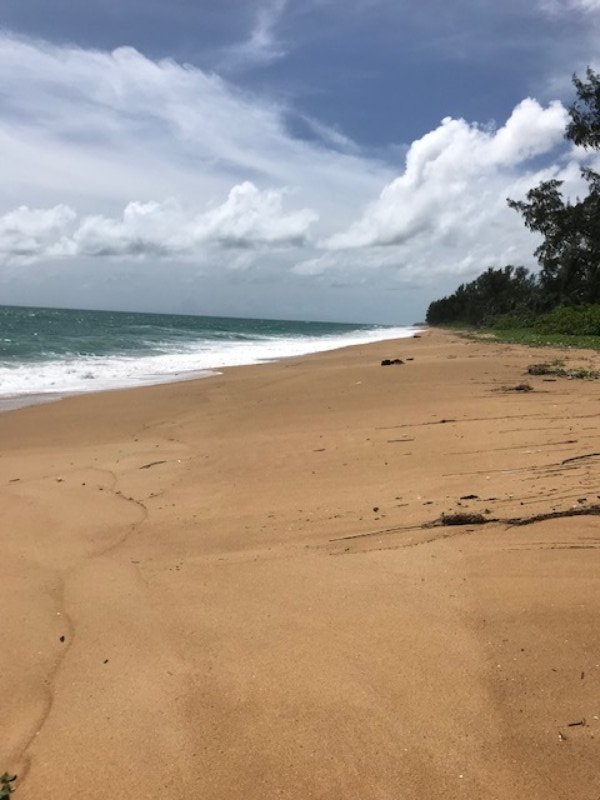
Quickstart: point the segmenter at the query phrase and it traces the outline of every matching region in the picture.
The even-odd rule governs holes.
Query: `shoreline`
[[[93,393],[0,414],[0,499],[4,513],[0,599],[6,614],[0,680],[5,735],[0,746],[0,771],[17,772],[16,798],[35,800],[51,790],[65,800],[105,797],[107,774],[125,800],[159,794],[167,800],[261,800],[265,797],[396,800],[400,797],[537,800],[598,794],[600,554],[600,523],[593,510],[599,483],[598,383],[526,376],[532,391],[516,392],[529,362],[552,359],[553,350],[469,341],[431,328],[417,338],[380,341],[257,365],[233,367],[205,379]],[[473,515],[469,524],[444,527],[439,520],[453,512]],[[598,367],[600,353],[560,354]],[[574,517],[533,521],[536,514],[579,510]],[[405,363],[381,368],[381,359],[398,357]],[[531,524],[507,525],[516,516]]]
[[[50,392],[13,395],[4,397],[0,396],[0,414],[10,411],[15,411],[33,406],[45,405],[59,402],[68,398],[102,394],[109,392],[118,392],[189,381],[201,380],[222,374],[219,370],[200,370],[187,373],[176,373],[168,379],[156,380],[135,384],[84,391]]]
[[[198,380],[220,374],[222,370],[243,366],[258,366],[262,364],[275,363],[288,359],[301,358],[324,352],[331,352],[351,347],[380,342],[391,342],[420,335],[425,328],[413,326],[394,326],[393,331],[407,330],[406,336],[376,339],[338,344],[304,352],[267,358],[262,357],[250,363],[237,363],[223,364],[217,367],[208,367],[164,373],[152,373],[134,378],[129,375],[129,382],[100,388],[88,388],[80,390],[46,391],[38,391],[23,393],[0,395],[0,413],[34,405],[56,402],[67,397],[133,389],[192,380]],[[325,336],[323,343],[328,342]]]

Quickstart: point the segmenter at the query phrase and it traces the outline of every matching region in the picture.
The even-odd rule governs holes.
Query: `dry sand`
[[[600,786],[600,517],[589,514],[516,527],[502,523],[426,527],[443,513],[469,511],[500,519],[592,506],[600,492],[599,383],[526,377],[535,390],[524,394],[496,390],[522,382],[525,365],[554,355],[519,347],[466,341],[450,334],[428,331],[421,338],[374,344],[264,366],[230,369],[222,377],[76,398],[0,415],[1,601],[2,614],[0,770],[15,770],[17,800],[143,800],[264,800],[541,799],[598,800]],[[380,367],[382,357],[414,358],[403,365]],[[598,355],[569,354],[569,361],[598,362]]]

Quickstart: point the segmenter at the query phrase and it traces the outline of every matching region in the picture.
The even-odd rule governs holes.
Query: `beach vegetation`
[[[549,347],[569,349],[590,349],[600,351],[600,336],[581,336],[566,334],[542,334],[531,328],[495,328],[470,327],[459,325],[450,326],[459,331],[463,337],[480,341],[501,342],[524,345],[534,347]]]
[[[560,306],[536,319],[534,325],[536,331],[543,334],[566,334],[580,336],[600,336],[600,305],[583,305],[585,306],[570,307]]]

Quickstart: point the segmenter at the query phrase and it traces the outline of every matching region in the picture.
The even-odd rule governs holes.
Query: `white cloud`
[[[286,128],[289,108],[242,92],[215,75],[168,60],[154,62],[129,47],[108,53],[20,40],[0,35],[0,71],[3,77],[0,140],[3,157],[3,193],[0,202],[0,264],[41,262],[39,266],[9,272],[23,274],[37,285],[48,260],[53,260],[53,292],[63,282],[80,286],[74,271],[84,264],[86,290],[94,303],[110,307],[115,296],[140,298],[137,288],[154,293],[156,309],[165,285],[176,296],[166,263],[178,265],[181,294],[201,266],[205,281],[231,295],[227,275],[272,286],[272,298],[283,297],[287,279],[304,286],[358,286],[376,271],[382,282],[422,286],[452,280],[452,276],[471,277],[490,264],[531,263],[535,240],[504,199],[522,196],[543,177],[565,175],[568,190],[576,193],[578,152],[570,153],[571,162],[550,163],[562,138],[567,113],[559,103],[541,104],[529,98],[518,105],[505,123],[496,128],[449,118],[407,147],[404,171],[361,154],[359,148],[340,133],[308,120],[321,142],[298,141]],[[241,288],[238,310],[243,309],[244,292]],[[104,257],[102,270],[93,268]]]
[[[9,263],[16,261],[28,263],[38,258],[39,254],[54,255],[63,250],[62,239],[69,225],[76,217],[74,210],[64,205],[58,205],[49,209],[30,208],[24,205],[0,217],[0,262]]]
[[[335,235],[324,243],[331,249],[401,244],[419,236],[429,236],[433,230],[448,231],[468,224],[468,218],[480,217],[484,197],[493,208],[499,190],[513,182],[515,168],[534,157],[549,151],[562,140],[567,114],[561,103],[555,102],[544,109],[535,100],[527,99],[518,105],[504,126],[497,130],[482,128],[460,119],[445,118],[439,127],[414,142],[407,152],[405,172],[384,188],[378,200],[369,206],[363,216],[346,231]]]
[[[302,206],[314,207],[318,203],[328,211],[328,218],[341,220],[352,213],[352,197],[374,191],[392,173],[382,165],[347,153],[334,152],[321,145],[297,140],[286,130],[286,107],[239,91],[214,74],[168,60],[152,61],[130,47],[104,52],[25,41],[0,35],[0,66],[3,100],[0,116],[0,145],[3,155],[3,204],[5,210],[22,203],[52,205],[63,202],[94,212],[114,213],[132,199],[178,197],[192,205],[213,202],[236,184],[249,180],[262,189],[293,187]]]
[[[302,260],[294,268],[298,274],[317,275],[343,264],[346,270],[379,267],[394,269],[405,277],[433,280],[439,274],[474,275],[490,264],[532,263],[535,241],[514,212],[506,206],[506,197],[521,197],[542,179],[559,174],[567,179],[566,190],[574,192],[581,186],[576,163],[566,167],[536,165],[535,158],[550,153],[562,142],[567,113],[559,102],[543,107],[533,99],[526,99],[516,107],[504,125],[498,128],[483,127],[458,119],[447,118],[434,130],[412,143],[407,153],[404,172],[383,188],[378,199],[368,205],[360,217],[346,229],[323,240],[321,244],[328,253]]]
[[[251,66],[259,66],[267,64],[285,57],[286,51],[283,45],[276,37],[276,28],[287,5],[287,0],[267,0],[258,9],[254,26],[247,40],[239,44],[228,47],[225,52],[221,65],[225,70]]]
[[[287,213],[283,212],[283,192],[271,190],[261,192],[249,181],[232,188],[225,202],[204,212],[192,213],[173,200],[165,202],[129,202],[119,219],[90,214],[75,225],[76,212],[65,205],[47,209],[30,209],[24,206],[0,216],[0,257],[4,263],[31,263],[36,260],[67,256],[114,257],[195,257],[208,247],[224,248],[299,247],[306,244],[309,226],[316,220],[316,214],[308,209]]]
[[[299,246],[307,243],[307,234],[309,226],[318,219],[317,214],[309,209],[305,209],[285,215],[282,209],[282,192],[272,190],[261,192],[250,182],[245,182],[231,190],[225,203],[197,219],[194,239],[217,241],[224,246],[245,246],[256,244],[295,245]]]
[[[307,209],[284,214],[282,206],[282,192],[271,190],[261,192],[249,181],[232,188],[224,203],[208,211],[197,214],[186,213],[177,202],[131,202],[126,207],[120,220],[96,216],[87,217],[72,237],[78,253],[93,256],[138,256],[143,255],[180,256],[195,256],[203,247],[246,248],[266,245],[278,247],[301,246],[306,243],[309,227],[317,218],[315,213]]]
[[[541,9],[549,14],[556,15],[575,11],[579,11],[589,13],[600,11],[600,0],[539,0],[539,4]]]

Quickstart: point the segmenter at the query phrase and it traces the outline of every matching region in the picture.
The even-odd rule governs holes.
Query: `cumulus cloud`
[[[499,191],[514,181],[514,168],[551,149],[562,139],[567,113],[558,101],[543,109],[535,100],[526,99],[517,106],[504,126],[496,130],[483,128],[460,119],[445,118],[440,126],[413,143],[407,153],[405,172],[385,187],[380,196],[348,230],[330,237],[324,244],[331,249],[404,244],[417,237],[431,236],[434,231],[443,236],[468,225],[473,218],[480,218],[482,207],[496,208]]]
[[[462,119],[445,118],[438,127],[412,143],[407,152],[404,172],[385,186],[379,195],[349,227],[321,240],[322,253],[298,261],[294,267],[296,274],[308,276],[339,272],[342,265],[345,273],[382,269],[394,272],[403,280],[431,283],[442,276],[472,277],[487,266],[510,263],[534,265],[535,236],[526,230],[517,214],[506,206],[506,197],[520,198],[543,179],[554,177],[564,180],[566,194],[573,196],[583,189],[578,166],[583,152],[571,149],[568,160],[548,163],[548,156],[556,155],[556,149],[563,141],[567,112],[559,102],[544,107],[534,100],[526,99],[517,105],[504,125],[497,127],[472,124]]]
[[[192,213],[173,200],[162,202],[129,202],[119,219],[91,214],[74,224],[78,214],[71,208],[61,205],[46,209],[30,209],[24,206],[0,216],[0,258],[6,263],[23,262],[28,263],[45,258],[71,256],[112,257],[193,257],[206,247],[231,248],[258,248],[266,246],[272,248],[299,247],[306,244],[309,226],[318,218],[309,208],[287,213],[283,209],[283,192],[272,190],[261,191],[249,181],[232,188],[225,202],[207,211]]]
[[[367,206],[361,216],[347,228],[323,240],[320,245],[325,252],[299,260],[294,267],[295,274],[313,277],[326,274],[359,274],[375,270],[392,272],[401,281],[417,284],[432,283],[450,276],[469,279],[490,265],[519,264],[535,266],[533,254],[538,239],[526,229],[517,214],[506,206],[506,197],[521,199],[530,188],[551,177],[564,181],[563,191],[571,199],[586,192],[579,168],[585,155],[581,149],[564,147],[557,154],[557,146],[562,144],[567,113],[560,103],[554,102],[543,108],[536,100],[528,99],[520,103],[502,127],[484,127],[458,119],[447,118],[435,129],[414,142],[407,151],[404,172],[384,187],[378,198]]]
[[[319,218],[310,208],[287,214],[282,213],[282,191],[269,190],[261,192],[249,181],[231,189],[226,202],[198,219],[193,233],[194,239],[218,241],[221,245],[232,246],[247,246],[253,244],[279,244],[300,246],[306,244],[308,227]]]
[[[0,261],[7,263],[17,261],[30,262],[36,259],[41,253],[51,256],[63,253],[65,248],[63,237],[69,225],[76,217],[75,211],[64,204],[47,209],[33,208],[23,205],[12,211],[0,216]]]

